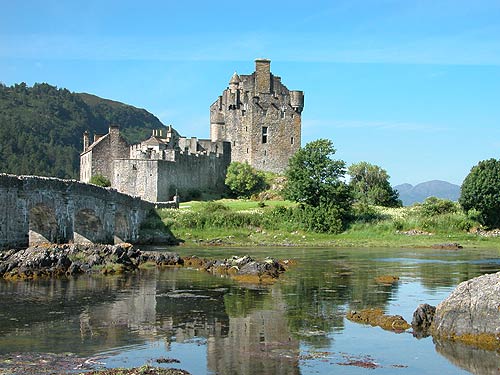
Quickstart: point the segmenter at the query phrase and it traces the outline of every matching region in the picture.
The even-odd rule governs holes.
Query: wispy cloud
[[[376,39],[366,35],[353,37],[346,39],[341,35],[331,34],[326,38],[316,33],[242,33],[231,35],[214,33],[141,38],[131,37],[52,35],[0,35],[0,57],[9,58],[106,60],[130,60],[205,61],[238,60],[247,61],[262,55],[270,56],[275,60],[301,62],[381,63],[410,64],[489,65],[500,65],[500,38],[488,30],[475,30],[456,35],[424,36],[420,37],[392,39]],[[295,43],[283,43],[283,40],[293,40]]]
[[[442,132],[450,130],[449,128],[438,125],[431,124],[400,121],[375,121],[353,120],[326,120],[304,119],[302,125],[304,129],[328,128],[347,129],[372,129],[396,131],[407,132],[422,132],[431,133]]]

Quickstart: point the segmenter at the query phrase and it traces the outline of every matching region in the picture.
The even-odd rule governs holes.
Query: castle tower
[[[281,78],[272,74],[270,70],[271,61],[267,59],[256,59],[255,64],[255,72],[249,75],[239,75],[235,72],[229,82],[229,86],[210,107],[211,141],[227,141],[231,143],[231,161],[246,162],[260,170],[282,173],[287,167],[289,158],[300,148],[301,140],[301,115],[304,104],[304,95],[302,91],[291,91],[281,83]]]

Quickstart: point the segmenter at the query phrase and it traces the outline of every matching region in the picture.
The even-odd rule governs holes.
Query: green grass
[[[228,208],[234,211],[244,211],[259,210],[263,208],[269,208],[280,206],[289,207],[295,205],[295,203],[288,201],[263,201],[265,207],[259,207],[260,202],[258,201],[247,199],[220,199],[215,202],[220,203]],[[180,203],[180,209],[188,209],[194,211],[199,211],[205,206],[207,202],[195,201],[187,202]]]
[[[176,237],[185,241],[185,245],[268,246],[335,247],[430,247],[437,244],[450,243],[458,243],[467,248],[500,248],[500,238],[490,237],[486,238],[475,234],[468,233],[465,229],[478,224],[467,218],[461,211],[454,208],[442,214],[429,214],[424,205],[400,208],[365,207],[357,212],[357,217],[349,226],[347,230],[340,234],[327,234],[301,230],[299,225],[285,218],[272,216],[273,209],[280,206],[293,207],[295,203],[284,201],[265,201],[265,207],[259,207],[259,202],[251,200],[236,200],[224,199],[213,202],[188,202],[181,204],[180,210],[162,210],[158,213],[164,223],[168,225]],[[407,235],[402,232],[416,230],[431,233],[420,235]]]

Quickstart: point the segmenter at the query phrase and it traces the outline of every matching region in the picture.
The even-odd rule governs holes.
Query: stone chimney
[[[110,136],[114,137],[119,135],[119,126],[117,125],[110,125],[109,128],[109,132]]]
[[[270,65],[271,61],[267,59],[256,59],[255,62],[256,66],[255,75],[255,95],[257,96],[261,93],[270,93],[271,87],[271,80]]]
[[[87,131],[85,131],[83,135],[83,150],[84,152],[88,149],[89,145],[89,132]]]

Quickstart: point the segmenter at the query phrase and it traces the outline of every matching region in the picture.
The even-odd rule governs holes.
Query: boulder
[[[433,322],[431,326],[432,334],[440,338],[456,340],[490,349],[500,349],[500,272],[497,273],[483,275],[461,283],[455,289],[446,299],[437,306]]]
[[[414,336],[419,338],[426,337],[430,335],[429,331],[435,315],[436,307],[426,303],[419,305],[413,315],[411,324],[414,332]]]

